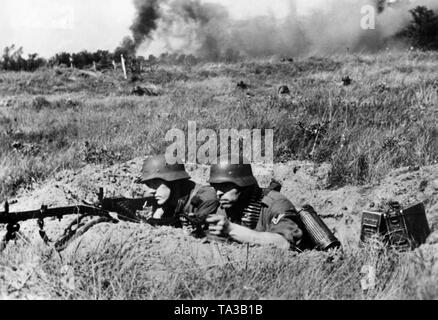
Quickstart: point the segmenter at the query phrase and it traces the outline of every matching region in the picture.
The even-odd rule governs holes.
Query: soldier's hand
[[[209,230],[210,234],[218,236],[223,236],[228,237],[231,229],[231,224],[227,217],[220,215],[213,215],[208,217],[206,221],[209,225]]]
[[[164,214],[164,210],[161,208],[157,208],[153,214],[153,218],[156,219],[162,219],[162,218]]]

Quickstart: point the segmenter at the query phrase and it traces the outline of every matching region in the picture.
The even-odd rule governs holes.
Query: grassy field
[[[188,121],[196,121],[198,128],[274,129],[275,160],[304,159],[333,164],[330,181],[333,188],[347,183],[360,184],[378,181],[389,169],[404,166],[421,166],[436,163],[438,157],[437,128],[436,123],[438,90],[438,53],[391,52],[386,54],[313,57],[285,63],[266,60],[251,61],[234,64],[205,64],[194,66],[158,66],[142,74],[140,85],[153,85],[159,97],[137,97],[130,94],[135,84],[123,80],[122,75],[111,72],[95,74],[66,69],[46,69],[31,73],[0,73],[0,147],[0,201],[22,187],[30,186],[66,168],[78,168],[87,163],[99,163],[108,164],[163,151],[168,144],[164,139],[165,133],[172,127],[186,129]],[[280,85],[289,85],[291,96],[279,96],[276,91]],[[245,92],[235,87],[241,79],[251,87]],[[342,86],[341,78],[348,75],[354,80],[350,86]],[[318,135],[312,134],[311,129],[324,126]]]
[[[118,237],[111,233],[95,242],[93,248],[74,250],[72,254],[61,257],[48,247],[11,246],[0,256],[1,284],[0,297],[7,298],[90,299],[282,299],[312,300],[319,299],[331,300],[358,299],[436,299],[438,295],[436,267],[436,255],[432,246],[426,246],[414,252],[400,253],[386,249],[379,244],[362,248],[344,248],[344,252],[310,252],[299,254],[272,249],[268,250],[240,245],[233,247],[207,245],[204,254],[200,253],[201,244],[192,239],[187,242],[182,236],[178,241],[168,242],[164,239],[156,240],[159,233],[146,227],[126,231],[120,241],[113,241]],[[361,283],[369,278],[363,267],[369,265],[375,269],[374,286],[365,290]],[[219,258],[213,259],[210,254],[216,252]]]
[[[124,80],[119,72],[94,73],[62,68],[40,70],[34,73],[0,73],[0,202],[15,195],[21,188],[31,188],[66,169],[79,169],[90,163],[106,166],[166,150],[165,133],[173,127],[186,130],[188,121],[196,121],[198,129],[274,129],[275,161],[304,160],[331,164],[328,188],[377,183],[393,168],[435,165],[438,159],[438,54],[410,51],[303,58],[289,63],[265,59],[232,64],[204,64],[193,66],[159,65],[143,73],[137,84]],[[21,243],[8,246],[0,256],[0,298],[121,299],[438,299],[436,246],[427,245],[413,252],[399,253],[381,247],[344,247],[344,251],[331,253],[309,252],[302,254],[242,246],[222,248],[218,258],[203,256],[194,249],[205,250],[205,246],[184,237],[178,234],[166,239],[160,230],[144,226],[130,226],[119,243],[108,234],[95,249],[63,257],[43,246]],[[370,290],[362,290],[361,281],[366,278],[361,269],[368,264],[376,269],[376,286]],[[135,85],[149,86],[159,95],[152,97],[140,97],[130,94]],[[292,94],[279,96],[277,92],[280,85],[288,85]],[[250,85],[247,91],[235,87],[240,80]],[[345,87],[341,81],[344,76],[352,77],[352,84]],[[71,288],[65,265],[75,276]],[[319,135],[311,131],[320,127]]]

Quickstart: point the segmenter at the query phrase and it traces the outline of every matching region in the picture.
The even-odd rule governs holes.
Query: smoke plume
[[[137,15],[133,24],[130,28],[132,32],[135,45],[137,48],[150,36],[151,32],[157,28],[157,22],[160,16],[159,11],[160,0],[134,0],[134,5],[137,11]]]
[[[136,48],[148,48],[152,41],[160,40],[165,43],[165,50],[172,53],[191,54],[210,60],[216,60],[221,57],[239,54],[254,57],[277,55],[294,56],[308,54],[320,54],[360,50],[377,50],[387,45],[386,40],[401,30],[410,20],[409,10],[418,5],[426,5],[430,8],[438,7],[436,1],[430,0],[409,1],[405,0],[392,1],[366,0],[326,0],[323,6],[313,8],[313,10],[304,14],[297,13],[297,4],[299,0],[288,0],[289,10],[286,16],[281,19],[271,14],[238,20],[233,18],[227,8],[219,3],[214,3],[197,0],[134,0],[137,16],[131,28]],[[377,8],[383,3],[387,3],[383,11],[376,10],[376,22],[375,29],[363,29],[360,24],[364,16],[363,7],[368,5]]]

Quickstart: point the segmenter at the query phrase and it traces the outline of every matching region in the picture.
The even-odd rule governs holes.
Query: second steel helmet
[[[160,155],[158,156],[154,156],[149,158],[144,161],[142,170],[142,174],[138,182],[143,182],[155,179],[160,179],[171,182],[172,181],[191,179],[186,171],[183,163],[178,162],[174,164],[168,164],[166,160],[165,155]]]
[[[208,183],[212,184],[229,183],[233,183],[240,187],[246,187],[256,185],[257,181],[254,176],[252,171],[251,164],[243,162],[244,163],[234,164],[230,163],[227,159],[223,160],[218,160],[218,164],[211,165],[210,174],[210,178]]]

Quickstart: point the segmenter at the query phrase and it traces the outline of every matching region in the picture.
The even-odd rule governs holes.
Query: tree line
[[[0,59],[0,69],[4,70],[17,71],[34,71],[39,68],[45,65],[47,62],[44,58],[38,57],[38,54],[29,54],[27,58],[23,58],[23,47],[17,48],[12,44],[11,46],[4,48],[3,53]]]
[[[119,47],[112,52],[105,50],[99,50],[95,52],[82,51],[77,53],[61,52],[47,60],[39,56],[35,53],[23,57],[23,48],[12,45],[4,48],[3,53],[0,58],[0,70],[17,71],[34,71],[41,67],[46,66],[52,67],[57,66],[64,66],[68,67],[73,66],[78,69],[95,68],[98,70],[105,70],[113,67],[113,63],[120,63],[122,54],[126,60],[127,66],[133,72],[138,71],[141,67],[159,63],[180,64],[188,64],[192,65],[198,63],[199,59],[192,55],[164,53],[157,57],[151,55],[147,58],[136,56],[136,48],[134,42],[130,37],[125,37]],[[406,41],[409,45],[417,49],[424,50],[438,50],[438,14],[432,10],[424,6],[418,6],[410,11],[412,19],[408,26],[395,36],[398,39]],[[226,62],[233,62],[240,59],[240,53],[230,49],[220,58]],[[386,0],[377,0],[377,7],[381,13],[385,7]]]

